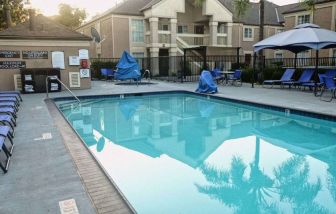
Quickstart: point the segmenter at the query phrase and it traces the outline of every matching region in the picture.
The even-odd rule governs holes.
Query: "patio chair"
[[[22,94],[18,91],[0,91],[0,94],[13,94],[19,97],[20,101],[23,101],[21,95]]]
[[[223,83],[225,79],[224,74],[223,76],[220,72],[220,69],[216,68],[214,70],[210,71],[211,74],[213,78],[216,82],[217,84],[222,83]]]
[[[8,115],[0,115],[0,125],[9,126],[10,126],[12,130],[12,134],[14,137],[14,128],[16,125],[15,119],[12,116]]]
[[[335,78],[336,76],[336,70],[327,70],[325,73],[326,76],[329,76]]]
[[[15,113],[19,112],[18,111],[18,107],[16,106],[15,102],[0,102],[0,108],[5,107],[11,107],[15,109]]]
[[[282,76],[280,80],[266,80],[263,82],[263,86],[266,85],[271,85],[272,88],[275,84],[282,84],[280,83],[285,82],[292,81],[292,76],[294,75],[295,69],[286,69],[286,70]]]
[[[0,93],[0,98],[6,98],[11,97],[16,98],[16,99],[19,104],[20,100],[20,97],[16,94],[12,94],[2,93],[1,95]]]
[[[112,81],[114,78],[114,71],[112,69],[108,68],[102,68],[101,71],[101,75],[105,77],[105,80],[111,79]]]
[[[304,91],[305,87],[308,87],[311,91],[313,88],[314,92],[315,97],[316,96],[320,96],[321,95],[320,91],[321,92],[322,87],[324,84],[324,78],[322,78],[326,75],[322,74],[318,74],[319,80],[319,82],[310,82],[302,83],[301,85],[303,88]],[[321,90],[318,90],[319,89]]]
[[[0,103],[7,102],[5,103],[10,102],[14,102],[15,106],[18,107],[19,107],[20,104],[17,98],[15,97],[0,97]]]
[[[298,81],[286,81],[281,83],[282,86],[288,85],[290,89],[293,86],[298,86],[304,84],[302,83],[306,83],[310,82],[312,77],[314,73],[314,70],[312,69],[305,69],[301,75]]]
[[[230,82],[231,82],[232,85],[236,84],[237,86],[241,86],[242,86],[241,73],[242,73],[241,70],[236,70],[233,75],[228,77],[227,81]],[[238,82],[240,84],[238,85],[237,84]]]
[[[11,116],[16,119],[17,117],[16,113],[14,108],[8,107],[0,107],[0,114],[6,114]]]
[[[320,99],[321,100],[328,102],[331,102],[334,97],[335,99],[336,93],[336,85],[333,77],[328,76],[324,75],[323,77],[324,81],[324,85],[322,87]],[[331,93],[331,98],[327,100],[325,99],[323,99],[323,95],[325,91],[330,91]]]
[[[2,172],[7,173],[10,160],[11,155],[12,156],[14,145],[11,134],[10,133],[10,128],[7,126],[0,126],[0,152],[4,153],[5,157],[5,160],[1,160],[0,158],[0,168],[4,171]],[[9,149],[6,144],[6,139],[8,139],[11,144],[11,146]]]

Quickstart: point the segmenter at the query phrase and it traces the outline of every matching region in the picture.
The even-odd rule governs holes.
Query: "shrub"
[[[101,79],[103,78],[100,71],[102,67],[103,68],[106,68],[115,69],[117,62],[112,60],[106,61],[105,61],[96,60],[91,63],[92,77],[95,78]]]

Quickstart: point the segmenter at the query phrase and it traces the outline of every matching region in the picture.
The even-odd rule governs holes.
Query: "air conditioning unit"
[[[80,73],[78,72],[69,72],[69,84],[71,88],[80,88]]]
[[[22,91],[22,87],[21,74],[14,74],[14,86],[16,91]]]

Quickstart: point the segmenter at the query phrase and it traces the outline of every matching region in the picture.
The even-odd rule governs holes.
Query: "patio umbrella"
[[[318,66],[319,50],[321,49],[336,48],[336,32],[329,30],[320,28],[320,26],[313,24],[302,24],[297,26],[293,29],[277,34],[259,42],[254,45],[254,53],[255,51],[254,60],[254,66],[255,64],[255,56],[258,51],[265,49],[281,49],[290,51],[295,53],[295,61],[297,57],[297,53],[307,50],[312,49],[316,50],[316,61],[315,68],[317,74]],[[296,68],[296,61],[295,66]]]

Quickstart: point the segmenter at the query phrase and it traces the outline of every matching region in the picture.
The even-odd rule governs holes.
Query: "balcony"
[[[171,42],[171,38],[170,40],[171,34],[170,36],[171,32],[169,31],[158,31],[158,39],[160,44],[170,44]]]
[[[184,42],[188,44],[188,46],[205,46],[209,45],[209,34],[191,34],[185,33],[183,34],[177,34],[178,37],[181,38]]]

